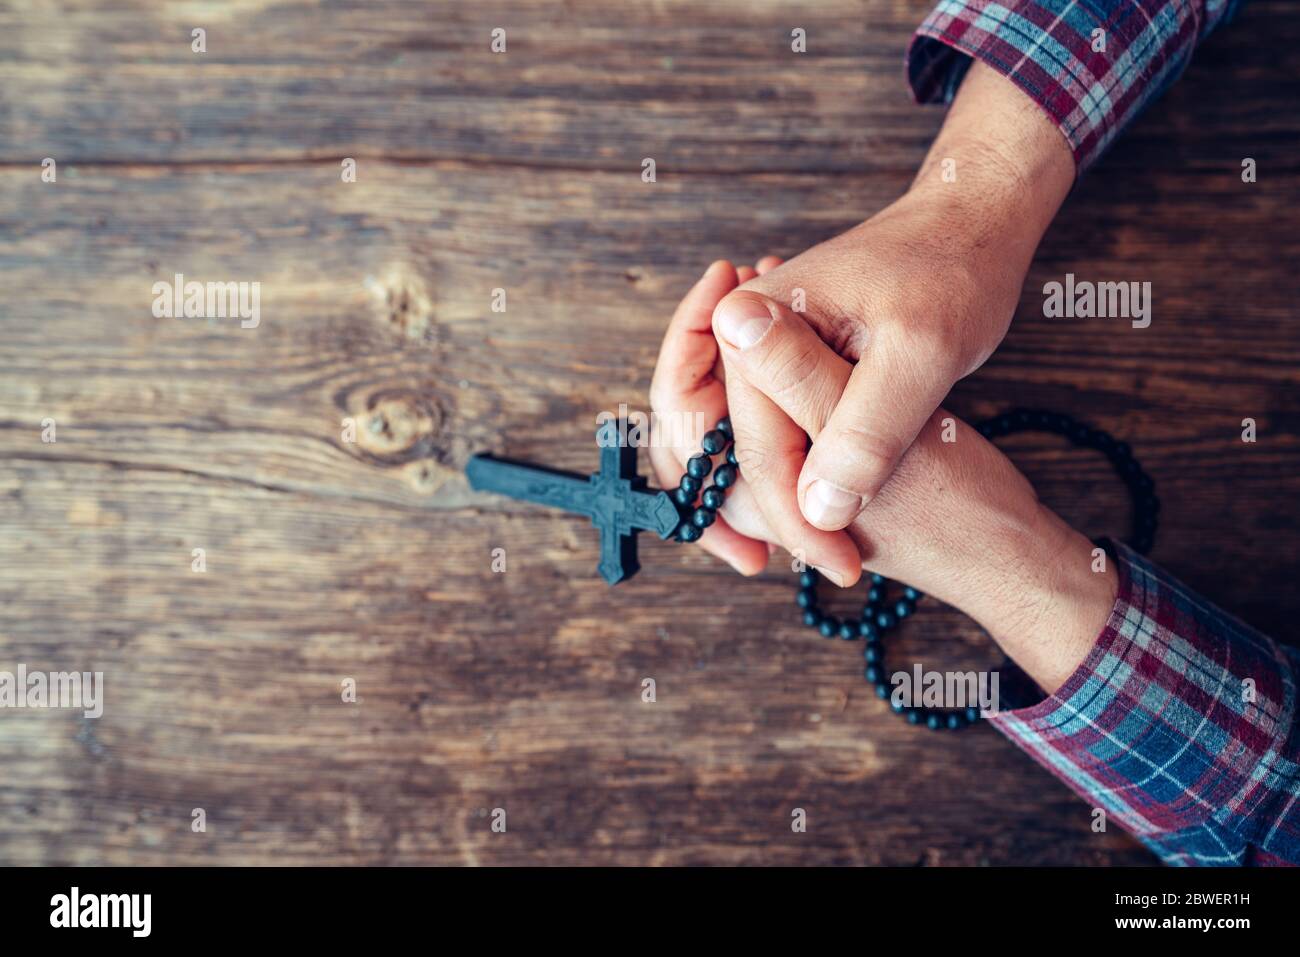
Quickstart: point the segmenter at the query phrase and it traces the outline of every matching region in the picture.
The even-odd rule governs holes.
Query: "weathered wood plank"
[[[853,647],[812,638],[793,623],[788,573],[780,566],[743,585],[699,552],[646,541],[643,574],[612,592],[592,577],[597,544],[582,520],[469,493],[459,472],[470,452],[488,448],[578,471],[593,467],[596,412],[643,403],[662,329],[677,297],[712,258],[794,253],[881,207],[904,188],[939,115],[910,106],[899,75],[902,45],[926,4],[833,2],[797,16],[781,5],[570,5],[238,4],[212,9],[207,60],[189,53],[187,9],[77,3],[58,18],[0,10],[0,289],[0,667],[104,669],[108,701],[98,723],[64,713],[5,712],[0,729],[0,861],[22,863],[1144,863],[1150,855],[1119,834],[1093,835],[1089,810],[993,732],[932,736],[902,726],[867,692]],[[1042,248],[1005,347],[953,395],[952,408],[971,417],[1017,403],[1056,406],[1126,436],[1158,483],[1165,506],[1156,557],[1214,600],[1280,637],[1294,638],[1300,553],[1300,352],[1294,317],[1300,239],[1286,215],[1300,197],[1293,109],[1297,28],[1279,3],[1258,3],[1202,52],[1188,76],[1073,196]],[[1101,462],[1028,438],[1007,446],[1049,502],[1090,533],[1123,531],[1126,502]],[[1152,327],[1043,319],[1040,286],[1065,274],[1153,282]],[[181,272],[189,279],[261,282],[261,325],[153,318],[151,285]],[[928,606],[896,644],[899,660],[969,667],[999,660],[975,628],[954,612]],[[510,31],[510,57],[491,60],[484,37],[500,18]],[[784,41],[792,24],[809,28],[811,54],[796,63]],[[640,182],[639,159],[662,149],[659,183]],[[494,836],[482,810],[505,807],[510,831]],[[341,183],[337,158],[361,157],[357,183]],[[59,156],[59,182],[41,184],[36,163]],[[1260,182],[1241,184],[1239,161],[1258,158]],[[1260,443],[1239,442],[1244,416],[1260,421]],[[791,808],[808,809],[809,833],[790,833]],[[488,550],[507,548],[508,572],[492,574]],[[208,833],[189,832],[192,808],[208,811]],[[345,677],[357,679],[360,703],[339,700]],[[642,678],[656,678],[658,702],[640,702]],[[509,293],[505,315],[489,310],[496,287]],[[189,570],[194,547],[206,549],[207,572]],[[57,443],[40,441],[44,418],[57,421]],[[359,422],[355,444],[340,438],[345,417]]]
[[[473,4],[356,0],[321,6],[310,0],[259,0],[194,8],[133,0],[108,6],[83,0],[55,18],[28,7],[0,11],[0,82],[6,91],[0,161],[29,164],[47,156],[74,161],[157,163],[280,161],[353,157],[509,163],[573,169],[639,170],[643,157],[655,157],[664,178],[690,171],[782,171],[814,174],[912,169],[938,125],[939,110],[913,107],[904,78],[903,55],[912,31],[932,6],[927,0],[834,0],[795,8],[775,0],[705,5],[679,0],[642,4],[500,0]],[[1189,73],[1133,131],[1113,163],[1215,165],[1257,154],[1293,170],[1290,148],[1300,124],[1293,108],[1300,65],[1300,26],[1285,0],[1258,0],[1198,54]],[[207,29],[207,53],[191,52],[191,29]],[[807,30],[807,54],[792,53],[790,31]],[[491,52],[491,30],[506,29],[507,53]]]
[[[36,214],[0,242],[6,280],[39,294],[17,304],[0,347],[0,455],[6,463],[0,560],[6,658],[48,668],[89,659],[107,671],[112,705],[88,737],[65,715],[29,715],[6,723],[0,758],[34,786],[3,786],[8,857],[26,861],[864,861],[881,863],[1146,859],[1131,843],[1091,835],[1085,809],[994,735],[921,736],[889,719],[860,682],[853,650],[815,642],[792,624],[785,575],[738,587],[705,557],[650,544],[643,576],[612,592],[590,580],[596,544],[582,521],[469,494],[458,472],[468,452],[486,446],[580,470],[595,463],[587,436],[597,410],[642,401],[666,314],[701,264],[718,255],[792,251],[845,225],[843,209],[874,209],[902,187],[902,177],[843,180],[833,196],[798,176],[647,184],[611,173],[573,179],[536,171],[364,164],[358,184],[341,184],[331,164],[294,170],[74,170],[52,187],[11,171],[0,178],[8,201]],[[988,369],[960,388],[957,408],[982,412],[1012,401],[1040,401],[1086,415],[1133,438],[1168,504],[1158,554],[1215,597],[1268,627],[1292,616],[1299,423],[1287,408],[1297,369],[1286,240],[1261,230],[1271,204],[1230,202],[1242,187],[1229,177],[1160,173],[1163,186],[1216,210],[1214,218],[1189,219],[1185,206],[1140,203],[1150,182],[1126,185],[1108,205],[1086,184],[1045,246],[1012,336]],[[1034,285],[1068,268],[1081,274],[1130,266],[1156,283],[1158,310],[1149,330],[1041,319]],[[1019,457],[1047,497],[1082,526],[1120,531],[1124,502],[1099,463],[1039,446]],[[264,282],[261,326],[153,319],[150,285],[174,274]],[[897,653],[960,665],[992,660],[973,626],[935,608],[918,620]],[[789,806],[807,806],[819,825],[804,841],[788,833]],[[1268,441],[1242,448],[1236,420],[1258,415]],[[511,836],[494,839],[477,809],[504,806]],[[214,830],[205,838],[185,830],[191,807],[208,807]],[[363,703],[339,703],[338,681],[356,677]],[[507,546],[511,571],[492,576],[487,551]],[[339,441],[341,417],[362,419],[355,447]],[[639,703],[641,677],[659,681],[659,704]],[[753,189],[763,188],[766,212],[740,216]],[[490,289],[505,284],[508,313],[489,312]],[[207,548],[209,572],[189,572],[191,548]],[[60,423],[57,444],[39,441],[44,416]],[[972,797],[971,772],[989,789]]]

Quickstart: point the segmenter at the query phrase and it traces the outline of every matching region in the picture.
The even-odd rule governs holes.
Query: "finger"
[[[763,517],[781,543],[792,552],[802,551],[805,561],[824,570],[831,579],[844,586],[855,582],[860,572],[860,555],[846,534],[829,534],[810,525],[799,510],[797,481],[804,462],[808,431],[814,432],[829,415],[848,376],[848,364],[827,347],[802,319],[760,294],[741,290],[728,296],[714,312],[714,327],[727,371],[727,397],[736,438],[737,457]]]
[[[936,408],[941,404],[954,381],[945,372],[886,341],[869,342],[822,432],[815,439],[797,484],[803,516],[815,527],[828,530],[845,528],[879,492]]]
[[[763,516],[753,492],[751,484],[741,474],[736,484],[728,493],[720,515],[726,518],[730,527],[742,535],[768,544],[769,554],[776,546],[777,537]]]
[[[769,399],[738,374],[728,375],[727,389],[740,469],[749,478],[749,485],[765,521],[770,525],[778,541],[795,556],[823,571],[826,576],[841,586],[852,585],[860,575],[861,560],[856,547],[845,532],[826,532],[810,526],[800,513],[796,496],[797,478],[802,467],[807,438],[804,432]]]
[[[656,416],[672,425],[670,442],[683,444],[680,449],[655,441],[651,448],[651,462],[661,487],[670,492],[677,487],[685,470],[685,460],[699,450],[702,435],[726,414],[726,397],[723,382],[712,374],[719,355],[711,327],[711,315],[716,303],[739,282],[736,272],[728,261],[714,262],[679,305],[665,335],[651,388],[651,400]],[[765,568],[769,555],[765,541],[750,539],[733,531],[721,517],[699,540],[702,547],[748,576]],[[662,440],[665,429],[655,434]]]
[[[704,550],[729,564],[743,575],[752,576],[765,569],[770,554],[765,541],[747,537],[732,528],[724,514],[719,513],[717,520],[705,530],[698,543]],[[681,450],[652,444],[650,451],[651,465],[661,488],[670,492],[677,487],[685,470]],[[733,488],[724,507],[724,511],[737,490]]]
[[[756,269],[746,266],[742,266],[737,269],[738,280],[742,284],[749,281],[758,275]]]
[[[815,438],[830,418],[850,377],[851,365],[832,351],[803,318],[769,297],[757,292],[741,289],[727,296],[714,312],[714,329],[725,365],[735,370],[791,418],[804,432]]]
[[[652,407],[660,411],[680,409],[701,390],[713,384],[713,369],[718,357],[717,344],[711,327],[712,312],[718,301],[738,284],[736,272],[730,261],[720,260],[710,265],[701,278],[680,302],[666,331],[652,379],[650,395]],[[725,396],[719,383],[717,390],[719,404],[725,406]]]
[[[755,267],[757,274],[761,276],[773,269],[782,264],[783,260],[779,257],[773,255],[769,255],[761,259],[757,262]]]

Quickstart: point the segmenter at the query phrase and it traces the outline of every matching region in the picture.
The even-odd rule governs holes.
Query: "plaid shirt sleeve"
[[[1300,651],[1269,639],[1214,606],[1124,546],[1115,545],[1120,590],[1110,618],[1085,661],[1057,692],[1031,707],[989,716],[992,724],[1113,822],[1134,834],[1170,865],[1300,864],[1300,731],[1297,727],[1297,676],[1300,672]]]
[[[907,56],[909,83],[918,102],[949,102],[975,56],[1015,82],[1050,115],[1070,145],[1080,174],[1089,167],[1134,118],[1180,76],[1198,43],[1218,25],[1232,18],[1241,0],[947,0],[941,0],[915,33]]]

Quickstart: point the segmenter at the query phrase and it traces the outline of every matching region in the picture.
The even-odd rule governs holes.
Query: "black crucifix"
[[[646,479],[636,473],[637,448],[626,443],[626,423],[609,419],[596,432],[601,449],[600,472],[585,477],[482,454],[473,456],[465,469],[472,489],[492,492],[589,516],[601,534],[601,558],[597,570],[611,586],[632,576],[639,568],[635,535],[641,530],[655,531],[662,540],[671,536],[681,520],[676,506],[666,492],[647,489]]]

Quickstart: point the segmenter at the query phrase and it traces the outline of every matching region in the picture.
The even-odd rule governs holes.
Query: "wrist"
[[[1036,504],[1035,514],[1015,540],[1005,543],[998,560],[1001,572],[990,588],[983,618],[975,616],[1004,651],[1047,692],[1055,692],[1084,661],[1109,618],[1117,594],[1118,576],[1110,556],[1094,557],[1094,544],[1041,504]]]
[[[979,60],[970,68],[946,118],[908,193],[923,202],[949,207],[976,249],[986,249],[1001,258],[1010,254],[1023,265],[1022,278],[1043,235],[1073,184],[1076,169],[1070,148],[1054,122],[1022,89]]]

